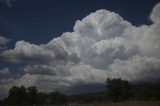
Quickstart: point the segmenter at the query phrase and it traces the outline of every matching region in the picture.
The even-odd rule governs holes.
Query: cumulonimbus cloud
[[[81,20],[76,21],[73,32],[68,32],[64,33],[59,37],[55,38],[46,44],[41,45],[31,44],[25,41],[18,41],[16,44],[14,49],[7,50],[0,54],[7,60],[13,62],[25,62],[24,72],[25,74],[18,79],[15,79],[4,85],[1,88],[8,86],[15,85],[23,85],[27,86],[34,85],[38,87],[41,91],[60,90],[65,92],[69,92],[78,84],[82,85],[85,84],[101,84],[105,82],[106,78],[115,78],[119,77],[131,81],[152,81],[160,78],[160,24],[160,14],[160,3],[154,7],[150,17],[154,24],[148,25],[144,25],[137,27],[133,25],[129,22],[123,19],[119,14],[105,10],[99,10],[87,16]]]

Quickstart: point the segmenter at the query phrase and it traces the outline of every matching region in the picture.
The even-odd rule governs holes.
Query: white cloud
[[[8,60],[14,62],[25,62],[26,66],[25,65],[24,70],[25,74],[19,78],[8,84],[11,85],[27,85],[25,86],[33,85],[37,86],[40,90],[44,91],[57,90],[68,92],[78,84],[82,85],[85,84],[93,84],[97,83],[100,84],[104,83],[106,78],[111,78],[120,77],[132,81],[152,81],[160,78],[160,71],[159,73],[160,65],[160,27],[159,20],[160,16],[158,15],[159,7],[158,3],[153,10],[151,14],[152,25],[144,25],[137,27],[125,20],[119,15],[116,13],[105,10],[99,10],[87,16],[83,19],[77,21],[74,27],[74,32],[67,32],[62,34],[62,36],[55,38],[46,44],[38,45],[34,44],[24,41],[18,41],[16,44],[14,49],[4,51],[1,55]]]
[[[160,17],[159,19],[160,15],[160,3],[158,3],[153,9],[151,14],[150,17],[152,21],[159,24],[160,22]]]
[[[55,65],[58,64],[64,64],[69,61],[78,61],[78,59],[75,54],[68,54],[66,50],[62,47],[55,43],[59,41],[57,41],[52,45],[49,44],[45,45],[39,45],[31,44],[27,42],[23,41],[18,41],[16,44],[15,48],[10,50],[4,51],[1,55],[4,57],[8,58],[10,61],[15,62],[38,62],[42,63],[45,62],[43,63],[51,62],[55,64]]]
[[[5,69],[0,69],[0,76],[7,76],[11,73],[10,72],[9,68],[3,68]]]
[[[0,36],[0,45],[4,45],[8,43],[10,40],[2,36]]]
[[[129,59],[124,61],[118,59],[114,61],[114,63],[110,66],[110,70],[113,72],[111,72],[116,78],[119,77],[120,77],[127,80],[134,81],[157,81],[155,80],[159,79],[160,72],[159,68],[160,70],[160,59],[156,59],[158,58],[143,56],[145,57],[139,56],[134,56]]]
[[[0,51],[4,50],[6,48],[6,44],[10,42],[10,39],[8,39],[2,36],[0,36]]]

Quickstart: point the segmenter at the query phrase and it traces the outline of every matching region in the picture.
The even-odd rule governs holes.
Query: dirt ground
[[[113,103],[100,103],[86,104],[80,106],[160,106],[160,101],[129,101],[125,102]]]

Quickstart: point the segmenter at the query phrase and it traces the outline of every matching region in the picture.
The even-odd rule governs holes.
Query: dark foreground
[[[26,106],[160,106],[160,101],[127,101],[123,102],[99,102],[87,104],[75,104],[77,103],[62,105],[23,105]],[[24,106],[22,105],[0,105],[1,106]]]
[[[160,101],[128,101],[126,102],[121,102],[115,103],[111,102],[107,103],[94,103],[90,104],[78,105],[81,106],[160,106]]]

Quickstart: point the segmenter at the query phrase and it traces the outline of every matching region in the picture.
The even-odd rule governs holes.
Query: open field
[[[90,104],[80,105],[83,106],[160,106],[160,101],[129,101],[125,102],[113,103],[98,103]]]

